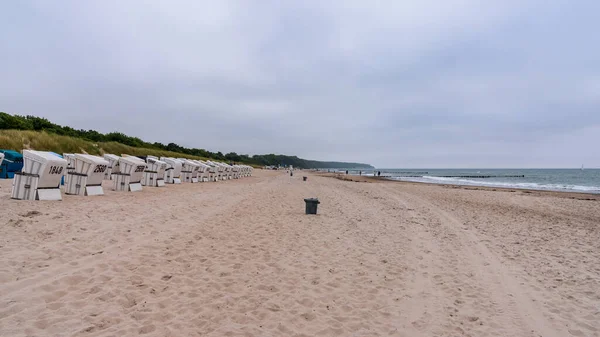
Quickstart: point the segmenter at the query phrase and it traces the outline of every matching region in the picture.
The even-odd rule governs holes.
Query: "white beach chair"
[[[95,195],[103,195],[102,181],[104,180],[105,173],[108,168],[109,162],[101,157],[85,154],[74,154],[72,157],[74,164],[74,168],[67,173],[68,178],[65,179],[65,194],[88,196]]]
[[[177,159],[168,157],[161,157],[160,160],[165,162],[167,165],[164,178],[165,183],[172,184],[180,184],[181,180],[182,162]]]
[[[233,166],[225,163],[222,163],[223,167],[224,165],[225,173],[225,180],[229,180],[233,179]]]
[[[233,175],[234,179],[240,179],[241,177],[241,169],[242,169],[240,165],[233,165],[233,169],[234,173]]]
[[[195,162],[191,160],[184,158],[178,158],[182,163],[182,169],[181,178],[182,182],[195,183],[199,182],[198,181],[198,173],[199,165]]]
[[[68,161],[67,162],[67,168],[64,173],[64,181],[65,187],[68,183],[68,179],[69,177],[68,173],[73,171],[75,168],[75,159],[74,154],[70,153],[63,153],[63,158]]]
[[[207,162],[215,166],[216,174],[215,181],[218,181],[223,180],[224,172],[224,167],[219,164],[221,163],[210,161]]]
[[[115,174],[120,173],[119,166],[119,156],[112,154],[106,154],[102,157],[109,162],[109,165],[105,173],[105,175],[104,179],[107,180],[111,180],[112,178],[112,174]]]
[[[49,152],[29,150],[23,150],[23,160],[24,164],[21,172],[16,172],[13,181],[11,198],[22,200],[62,200],[60,185],[63,175],[66,170],[68,164],[66,160],[55,155]]]
[[[208,178],[209,166],[198,160],[193,160],[198,166],[198,181],[200,182],[204,182],[208,180]]]
[[[222,180],[228,180],[229,171],[228,169],[228,165],[221,162],[217,162],[222,168]]]
[[[244,177],[250,177],[252,174],[253,168],[251,166],[245,165],[244,166]]]
[[[129,191],[134,192],[143,190],[142,189],[141,181],[147,165],[142,159],[132,156],[124,155],[119,158],[119,173],[113,173],[113,190],[118,191]]]
[[[157,157],[151,156],[147,156],[146,160],[147,168],[144,172],[142,183],[143,186],[161,187],[165,186],[164,178],[167,167],[167,163],[158,159]]]
[[[192,174],[192,182],[195,183],[201,182],[200,181],[200,174],[203,169],[201,165],[201,164],[194,160],[189,160],[193,165],[194,166]]]
[[[217,165],[210,161],[205,161],[207,162],[202,162],[206,165],[209,166],[209,181],[214,182],[214,181],[218,181],[219,175],[219,168]]]

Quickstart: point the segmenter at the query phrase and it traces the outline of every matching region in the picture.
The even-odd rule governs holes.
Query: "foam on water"
[[[380,168],[365,170],[349,168],[348,173],[352,175],[375,176],[380,172],[382,178],[395,180],[442,184],[450,184],[505,188],[579,192],[600,194],[600,169],[594,168],[582,170],[578,169],[485,169],[478,168],[466,169],[435,169],[419,168],[415,169],[397,168]],[[347,169],[340,169],[336,172],[344,174]]]
[[[461,178],[454,178],[430,176],[416,177],[402,177],[401,176],[388,178],[394,180],[441,184],[450,184],[474,186],[507,188],[541,190],[560,191],[566,191],[592,193],[600,193],[600,186],[588,186],[568,184],[548,184],[528,182],[505,182],[493,181],[473,180]]]

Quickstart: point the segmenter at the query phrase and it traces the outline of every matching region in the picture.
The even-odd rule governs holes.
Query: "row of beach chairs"
[[[162,187],[167,184],[194,183],[238,179],[251,176],[253,168],[246,165],[231,165],[219,162],[195,160],[181,158],[120,155],[106,154],[102,157],[85,154],[65,154],[61,155],[51,152],[28,150],[23,150],[23,169],[14,175],[11,198],[22,200],[62,200],[61,184],[64,188],[64,193],[72,195],[90,196],[104,194],[102,184],[103,180],[112,180],[112,189],[116,191],[128,191],[132,192],[141,191],[143,186]]]

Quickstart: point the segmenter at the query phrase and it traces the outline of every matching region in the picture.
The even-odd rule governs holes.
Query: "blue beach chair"
[[[10,179],[14,178],[14,174],[21,171],[23,167],[23,157],[21,153],[15,151],[9,150],[1,150],[0,148],[0,152],[4,154],[4,159],[0,166],[0,179]]]

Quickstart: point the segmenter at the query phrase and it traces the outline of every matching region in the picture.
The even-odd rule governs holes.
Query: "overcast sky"
[[[379,167],[557,167],[600,166],[600,0],[539,0],[299,1],[257,0],[167,1],[115,0],[33,1],[19,0],[0,3],[0,111],[41,116],[63,125],[106,132],[118,131],[150,141],[169,142],[216,151],[250,154],[279,153],[310,159],[366,162]]]

